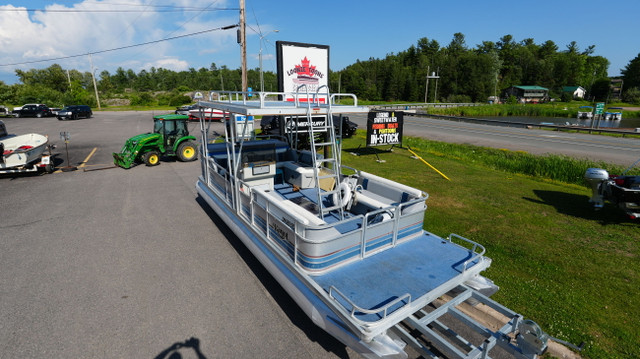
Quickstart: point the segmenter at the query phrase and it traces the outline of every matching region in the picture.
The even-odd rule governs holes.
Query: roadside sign
[[[596,103],[595,110],[595,115],[599,115],[603,114],[603,110],[604,110],[605,103],[599,102],[600,103]]]
[[[60,139],[63,141],[68,142],[70,139],[70,132],[64,131],[65,132],[60,132]]]
[[[368,147],[384,145],[402,145],[403,116],[404,112],[400,111],[391,112],[381,111],[372,111],[368,113],[367,126],[367,141],[366,146]]]

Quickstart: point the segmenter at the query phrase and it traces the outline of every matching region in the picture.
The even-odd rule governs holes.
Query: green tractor
[[[196,138],[189,135],[187,123],[189,117],[185,115],[179,115],[169,114],[154,116],[154,129],[153,133],[140,134],[127,140],[120,153],[113,153],[114,163],[118,166],[127,169],[140,162],[144,163],[148,166],[152,166],[159,165],[160,155],[171,156],[176,156],[179,160],[184,162],[197,160],[197,151]]]

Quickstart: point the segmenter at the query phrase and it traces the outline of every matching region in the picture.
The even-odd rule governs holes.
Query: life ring
[[[339,186],[339,191],[334,192],[332,199],[334,204],[338,204],[339,203],[341,207],[345,207],[350,201],[352,197],[352,192],[351,188],[347,182],[343,181],[344,182],[341,182]],[[340,202],[340,197],[339,192],[341,193],[341,200]]]

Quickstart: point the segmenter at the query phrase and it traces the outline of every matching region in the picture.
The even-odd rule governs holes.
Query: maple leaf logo
[[[310,62],[305,55],[305,58],[301,61],[301,65],[302,66],[298,65],[295,66],[297,75],[301,75],[306,76],[313,77],[315,72],[316,66],[310,66]]]

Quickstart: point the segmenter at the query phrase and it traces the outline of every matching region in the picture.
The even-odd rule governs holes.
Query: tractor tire
[[[193,161],[197,159],[197,148],[195,144],[191,141],[183,141],[178,147],[177,156],[180,161],[184,162]]]
[[[156,166],[160,164],[160,157],[158,152],[156,151],[149,151],[143,155],[142,159],[146,166]]]

